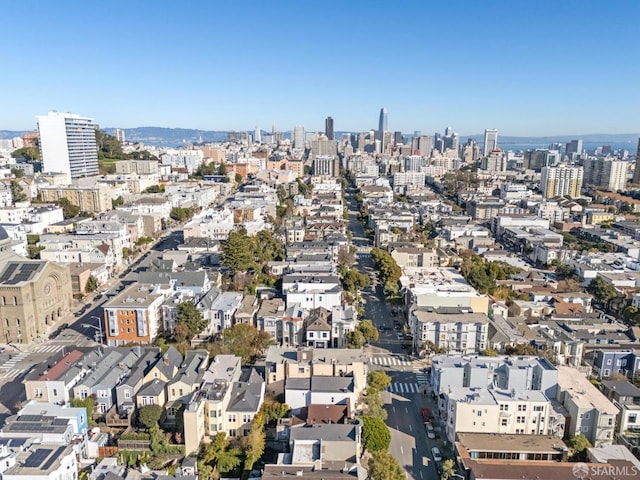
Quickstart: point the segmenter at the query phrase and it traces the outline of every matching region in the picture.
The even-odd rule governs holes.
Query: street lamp
[[[93,325],[89,324],[83,324],[81,325],[85,328],[92,328],[96,330],[98,330],[100,338],[100,343],[102,346],[103,342],[102,319],[96,316],[90,316],[89,318],[98,320],[98,325],[97,327]]]

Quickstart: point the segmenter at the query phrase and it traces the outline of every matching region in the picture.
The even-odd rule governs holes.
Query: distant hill
[[[212,131],[196,129],[153,127],[145,127],[129,128],[125,129],[126,139],[133,142],[142,142],[146,144],[166,147],[183,145],[191,143],[226,141],[228,131]],[[499,135],[499,145],[503,146],[514,145],[547,145],[554,142],[561,143],[566,143],[574,139],[582,139],[584,144],[613,145],[628,145],[635,150],[640,133],[631,133],[629,134],[598,134],[564,135],[537,137]],[[9,139],[23,135],[27,131],[20,131],[0,130],[0,139]],[[460,140],[463,144],[468,138],[475,138],[481,145],[483,141],[483,133],[468,135],[460,135]],[[343,133],[350,132],[336,132],[336,139],[341,138]],[[284,132],[285,138],[290,138],[290,131]],[[110,134],[114,128],[104,128]],[[410,137],[409,132],[403,135]],[[270,132],[262,131],[263,135]]]

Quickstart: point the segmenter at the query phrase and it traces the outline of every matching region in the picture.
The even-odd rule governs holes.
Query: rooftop
[[[501,451],[535,453],[550,452],[557,453],[559,449],[567,448],[562,439],[556,436],[546,435],[524,435],[520,434],[516,435],[489,433],[471,433],[457,432],[458,441],[469,451],[502,452]]]
[[[597,410],[602,414],[617,415],[618,409],[599,391],[589,381],[584,375],[574,368],[566,366],[558,366],[558,384],[561,390],[569,392],[574,403],[580,408],[590,409],[592,408]]]

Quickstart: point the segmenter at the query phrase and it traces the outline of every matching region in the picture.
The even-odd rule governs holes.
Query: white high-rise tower
[[[498,129],[485,129],[484,136],[483,154],[486,158],[492,151],[498,148]]]
[[[38,128],[40,143],[40,149],[43,162],[43,171],[67,173],[71,179],[96,175],[99,173],[95,130],[97,126],[92,119],[69,113],[49,112],[48,116],[37,116]]]

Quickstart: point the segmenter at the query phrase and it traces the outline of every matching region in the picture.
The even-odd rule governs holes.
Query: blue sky
[[[360,131],[376,127],[380,107],[388,107],[390,130],[433,132],[451,126],[462,135],[481,132],[484,128],[498,128],[504,135],[541,135],[595,133],[628,133],[640,131],[640,1],[555,0],[465,1],[244,1],[78,1],[52,2],[27,0],[3,4],[0,36],[3,70],[0,76],[0,129],[34,129],[36,116],[51,110],[70,111],[92,117],[104,127],[160,126],[208,129],[253,129],[256,123],[268,131],[274,121],[279,129],[288,130],[299,123],[309,130],[323,130],[325,116],[333,116],[336,130]]]

